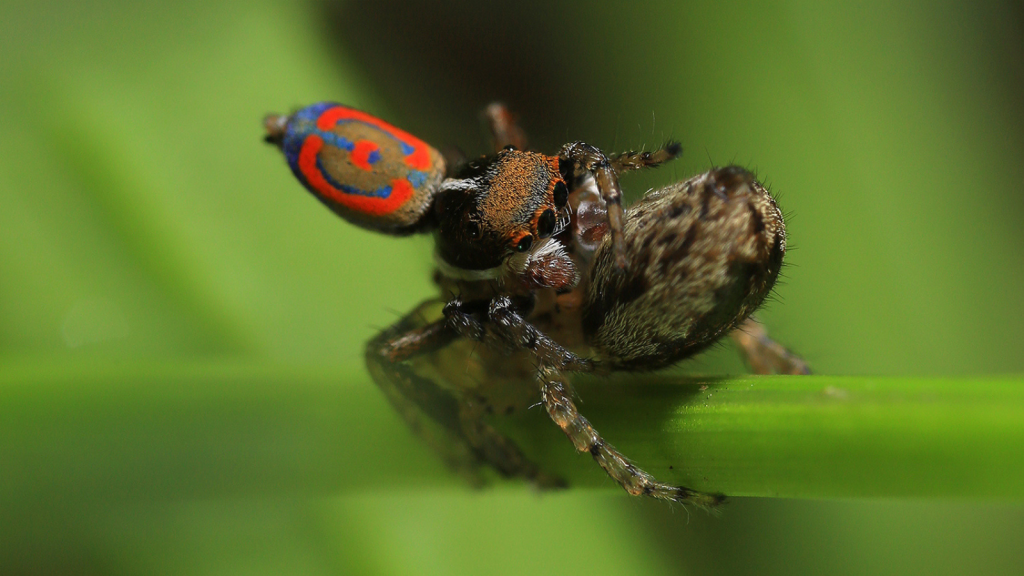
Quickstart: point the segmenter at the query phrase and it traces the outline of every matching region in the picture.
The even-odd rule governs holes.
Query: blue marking
[[[349,152],[353,151],[355,147],[355,143],[333,132],[326,132],[318,130],[315,133],[324,140],[325,144],[333,146],[337,148],[343,149]]]
[[[381,156],[379,150],[374,150],[368,155],[367,162],[369,164],[374,164],[380,160]]]
[[[324,138],[325,134],[316,128],[316,122],[325,110],[338,105],[332,102],[321,102],[306,107],[295,113],[289,122],[282,146],[284,153],[289,165],[295,174],[300,174],[298,166],[298,159],[303,143],[308,135],[316,134]],[[333,145],[339,145],[332,142]]]
[[[415,147],[395,138],[395,139],[399,141],[401,148],[402,154],[405,156],[409,156],[415,151]]]
[[[328,109],[340,105],[332,102],[321,102],[306,107],[295,114],[293,120],[307,121],[315,125],[316,121],[323,112]]]
[[[392,191],[392,186],[386,186],[370,191],[360,189],[350,185],[338,182],[333,178],[329,172],[325,170],[318,156],[317,161],[317,168],[328,183],[347,194],[385,199],[389,197]]]
[[[426,183],[427,178],[427,174],[425,172],[417,170],[410,170],[407,176],[408,180],[414,189],[418,189],[423,187]]]

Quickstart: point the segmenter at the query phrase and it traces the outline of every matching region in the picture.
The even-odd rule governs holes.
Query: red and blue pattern
[[[414,225],[429,206],[431,196],[444,176],[444,162],[439,153],[421,140],[379,119],[358,110],[336,103],[325,102],[308,106],[290,117],[281,145],[290,167],[303,184],[324,203],[343,216],[363,225],[382,230],[403,228]]]

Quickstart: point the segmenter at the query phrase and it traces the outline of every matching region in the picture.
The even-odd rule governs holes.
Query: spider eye
[[[566,185],[564,181],[560,181],[555,184],[553,191],[553,195],[556,208],[560,211],[567,203],[568,198],[568,193]]]
[[[515,247],[515,250],[520,253],[528,251],[532,245],[533,241],[533,235],[526,235],[519,241]]]
[[[481,231],[480,226],[477,222],[473,221],[468,221],[465,225],[466,230],[468,237],[472,240],[478,240],[481,235]]]
[[[549,208],[542,213],[538,219],[537,226],[537,230],[539,238],[546,238],[551,236],[554,230],[556,223],[556,216],[553,210]]]

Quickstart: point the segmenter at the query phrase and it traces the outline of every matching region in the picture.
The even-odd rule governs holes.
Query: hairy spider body
[[[769,293],[779,273],[787,245],[781,212],[774,200],[748,171],[735,167],[713,170],[648,194],[627,212],[625,230],[628,273],[618,275],[610,250],[602,243],[587,275],[592,280],[586,291],[581,329],[603,363],[616,370],[652,370],[670,365],[701,351],[749,317]]]
[[[676,157],[681,149],[672,143],[652,153],[626,153],[610,157],[584,142],[567,144],[556,157],[524,151],[524,137],[501,104],[486,109],[498,153],[460,166],[442,180],[443,162],[432,148],[382,121],[338,104],[317,104],[290,116],[271,116],[266,119],[267,140],[280,146],[299,180],[328,206],[355,224],[393,234],[432,230],[436,240],[437,283],[443,300],[428,301],[368,343],[366,359],[372,376],[401,415],[452,467],[478,482],[477,466],[485,462],[504,475],[522,477],[540,486],[562,485],[527,459],[514,443],[486,423],[486,414],[506,414],[539,401],[578,451],[587,453],[628,492],[710,508],[722,497],[658,482],[606,442],[576,408],[567,373],[654,370],[690,357],[731,332],[756,369],[806,374],[806,364],[770,340],[750,316],[772,289],[787,249],[783,217],[774,200],[749,172],[737,167],[719,168],[649,193],[623,214],[618,173],[657,165]],[[429,309],[443,302],[440,318]],[[366,150],[381,151],[372,163]]]

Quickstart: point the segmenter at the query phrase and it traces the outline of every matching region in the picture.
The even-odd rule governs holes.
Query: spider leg
[[[527,150],[527,139],[524,132],[518,125],[515,117],[503,103],[495,102],[488,105],[482,114],[488,125],[496,153],[509,146],[519,150]]]
[[[542,401],[550,417],[564,432],[579,452],[588,452],[607,474],[632,495],[643,495],[684,504],[689,504],[709,510],[724,500],[724,496],[699,492],[685,487],[669,485],[658,481],[648,473],[636,467],[617,450],[603,439],[586,418],[579,413],[572,399],[572,388],[560,371],[545,367],[539,374]]]
[[[557,487],[565,485],[561,479],[544,474],[535,464],[527,459],[513,441],[501,435],[483,421],[479,406],[469,400],[455,395],[431,380],[420,376],[408,362],[418,356],[434,352],[448,345],[459,336],[449,328],[445,318],[425,325],[421,320],[420,307],[372,339],[366,348],[366,359],[371,375],[389,401],[414,432],[439,454],[449,467],[478,487],[484,483],[478,469],[481,463],[489,464],[504,476],[522,477],[540,487]]]
[[[644,152],[628,151],[613,155],[608,158],[614,170],[620,172],[656,167],[666,162],[676,159],[682,153],[682,146],[677,142],[669,141],[661,148],[652,152]]]
[[[456,299],[449,303],[445,310],[454,330],[492,345],[500,346],[509,352],[525,348],[533,351],[542,366],[539,376],[542,401],[550,417],[565,433],[578,451],[589,452],[603,469],[630,494],[647,496],[710,509],[725,498],[720,495],[702,493],[688,488],[661,483],[628,461],[619,451],[603,440],[587,419],[579,413],[572,399],[572,390],[562,371],[594,371],[597,367],[592,361],[580,358],[552,341],[529,323],[515,310],[511,299],[507,297],[496,297],[487,306],[487,322],[481,321],[471,310],[480,308],[479,303],[464,303]]]
[[[510,297],[499,296],[489,300],[465,302],[458,298],[452,300],[445,306],[444,313],[449,322],[449,327],[461,336],[481,342],[496,349],[509,353],[522,349],[530,349],[542,364],[570,371],[585,372],[594,371],[596,367],[592,361],[578,356],[560,345],[524,319]]]
[[[627,263],[623,233],[624,219],[618,176],[615,167],[602,151],[591,145],[581,142],[575,142],[564,145],[559,154],[560,161],[571,163],[574,168],[580,168],[592,174],[598,189],[606,204],[607,218],[616,264],[619,270],[625,270]],[[573,174],[564,174],[569,178]]]
[[[729,334],[738,346],[753,371],[758,374],[791,374],[798,375],[811,373],[809,367],[805,361],[782,345],[769,337],[764,326],[753,317],[749,317]]]

